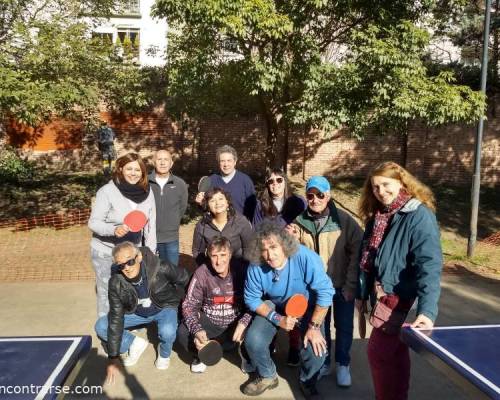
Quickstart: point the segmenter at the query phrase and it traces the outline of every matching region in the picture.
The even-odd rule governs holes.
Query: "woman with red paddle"
[[[92,264],[96,274],[97,302],[97,309],[98,317],[105,316],[109,312],[108,295],[108,282],[111,275],[111,267],[113,263],[112,250],[116,244],[126,241],[139,245],[144,237],[146,246],[150,248],[152,252],[156,252],[156,213],[154,197],[148,183],[146,167],[140,156],[135,153],[130,153],[121,157],[116,161],[112,180],[98,190],[89,221],[88,226],[92,232],[91,249],[91,256]],[[142,213],[145,217],[146,222],[142,229],[130,222],[132,229],[124,222],[128,214],[135,210]],[[136,218],[132,218],[132,222],[137,222]]]

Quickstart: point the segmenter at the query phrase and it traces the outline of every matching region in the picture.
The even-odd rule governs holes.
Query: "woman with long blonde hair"
[[[371,294],[376,300],[371,313],[370,322],[373,327],[367,350],[370,367],[375,389],[376,399],[407,399],[409,387],[410,371],[409,349],[399,338],[399,331],[413,303],[417,300],[417,318],[410,324],[414,327],[431,329],[437,316],[442,264],[442,257],[439,230],[435,216],[435,200],[431,190],[401,166],[393,162],[385,162],[378,165],[370,172],[363,187],[359,210],[366,227],[361,250],[359,282],[360,286],[360,294],[357,304],[359,312],[366,313],[366,303]]]

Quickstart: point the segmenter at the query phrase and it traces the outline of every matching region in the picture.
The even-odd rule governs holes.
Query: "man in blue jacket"
[[[301,245],[286,231],[269,222],[263,222],[258,228],[254,242],[250,249],[249,257],[252,263],[248,270],[244,294],[245,302],[250,311],[256,312],[256,316],[247,331],[244,344],[253,366],[257,369],[258,377],[244,386],[242,393],[253,396],[258,395],[268,389],[272,389],[278,386],[276,367],[271,357],[269,347],[279,328],[290,331],[298,324],[302,337],[300,353],[301,365],[299,380],[300,388],[307,399],[317,397],[316,381],[327,352],[326,341],[324,337],[324,319],[331,304],[334,292],[331,280],[325,273],[321,258],[314,252]],[[288,299],[294,294],[302,294],[309,299],[308,309],[299,322],[296,318],[285,316],[284,309]]]

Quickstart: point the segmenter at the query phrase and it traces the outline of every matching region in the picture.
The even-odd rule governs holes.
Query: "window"
[[[92,38],[102,44],[107,45],[111,45],[113,42],[113,35],[112,33],[92,32]]]
[[[139,52],[140,40],[139,29],[135,28],[122,28],[118,27],[117,34],[118,35],[117,40],[122,47],[127,51],[126,47],[128,47],[128,51],[134,54],[138,54]]]
[[[140,15],[140,1],[138,0],[122,0],[120,3],[118,10],[118,14],[121,15]]]
[[[126,38],[131,42],[133,46],[137,45],[138,48],[139,42],[139,29],[135,28],[118,28],[118,35],[119,39],[122,44],[125,42]]]

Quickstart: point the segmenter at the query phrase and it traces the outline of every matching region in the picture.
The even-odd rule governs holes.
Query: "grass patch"
[[[457,264],[465,266],[471,269],[478,269],[485,270],[490,273],[496,274],[500,274],[500,247],[478,242],[476,245],[473,256],[471,258],[467,257],[467,239],[458,236],[449,232],[443,232],[441,241],[443,252],[444,262],[448,264]]]

